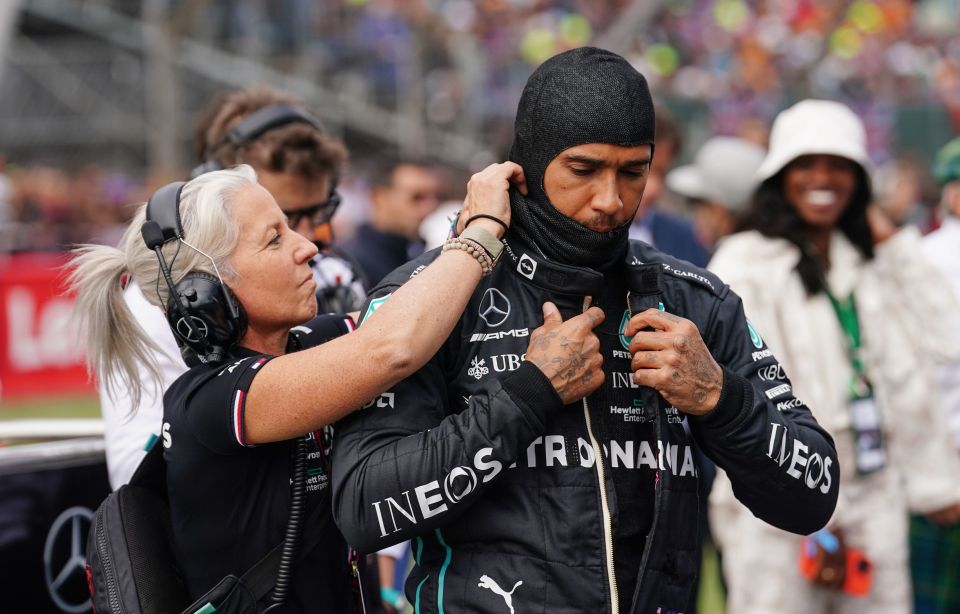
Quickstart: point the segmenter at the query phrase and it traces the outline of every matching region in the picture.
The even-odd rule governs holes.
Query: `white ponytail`
[[[123,299],[123,280],[129,279],[137,282],[149,302],[165,310],[169,293],[155,253],[146,247],[140,232],[145,219],[146,204],[139,208],[117,246],[83,245],[74,250],[75,255],[70,264],[69,285],[76,294],[75,314],[85,337],[88,369],[97,374],[108,392],[128,389],[134,410],[139,405],[146,379],[159,384],[161,377],[156,355],[164,351],[141,327]],[[230,204],[235,194],[243,188],[256,183],[256,174],[250,166],[242,165],[231,169],[207,173],[187,183],[181,192],[180,215],[185,239],[202,251],[210,255],[226,282],[234,274],[228,258],[237,242],[239,229],[230,212]],[[175,283],[191,272],[198,271],[214,274],[214,265],[204,256],[175,240],[162,247]]]

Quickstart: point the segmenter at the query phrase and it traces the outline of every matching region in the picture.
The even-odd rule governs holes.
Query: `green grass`
[[[725,596],[720,577],[720,566],[717,551],[712,542],[708,541],[704,546],[704,548],[697,607],[698,614],[725,614]]]
[[[0,420],[33,419],[93,418],[100,417],[100,409],[98,397],[93,396],[80,396],[74,397],[38,398],[15,402],[3,401],[0,407]]]

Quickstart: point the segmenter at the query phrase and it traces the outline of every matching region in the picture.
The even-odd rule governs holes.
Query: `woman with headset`
[[[289,459],[296,440],[307,440],[304,514],[329,507],[326,471],[322,462],[327,451],[318,430],[370,402],[390,402],[378,395],[423,365],[448,336],[480,279],[491,271],[503,246],[499,241],[510,220],[507,187],[512,183],[525,190],[521,168],[505,162],[476,173],[468,184],[459,238],[448,240],[437,260],[387,299],[369,305],[362,328],[343,338],[353,325],[341,316],[316,316],[315,286],[308,263],[318,249],[290,227],[271,194],[258,184],[250,166],[206,173],[184,184],[165,185],[139,210],[118,247],[84,246],[77,250],[70,281],[77,294],[77,313],[85,329],[89,363],[108,385],[140,387],[140,364],[150,365],[155,342],[138,327],[122,296],[123,285],[137,281],[149,302],[163,307],[179,342],[193,350],[201,361],[175,381],[165,394],[162,436],[173,531],[173,545],[192,600],[204,594],[228,574],[241,575],[281,541],[291,513],[291,485],[297,482]],[[321,537],[293,566],[284,612],[352,612],[347,546],[326,514]],[[513,396],[582,378],[597,361],[598,342],[580,317],[534,331],[526,360],[536,365],[504,384],[504,394]]]
[[[286,216],[291,228],[318,245],[320,252],[311,259],[310,266],[317,284],[318,313],[346,313],[358,310],[365,300],[365,287],[357,269],[327,242],[320,244],[320,233],[328,238],[330,222],[341,200],[335,185],[345,169],[347,152],[342,142],[325,132],[317,119],[307,111],[302,101],[286,92],[259,85],[226,92],[214,98],[197,120],[194,132],[195,153],[200,164],[191,175],[249,163],[257,172],[258,182],[271,193]],[[124,296],[128,306],[136,315],[137,323],[153,337],[162,351],[154,356],[161,378],[155,386],[149,373],[142,371],[146,386],[137,387],[138,394],[131,394],[131,390],[98,386],[105,427],[106,457],[111,487],[115,489],[128,482],[144,455],[144,443],[160,435],[163,391],[187,369],[163,315],[145,299],[143,289],[135,282],[126,285]]]

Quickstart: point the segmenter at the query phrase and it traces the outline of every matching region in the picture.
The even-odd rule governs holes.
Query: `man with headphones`
[[[327,228],[341,201],[335,187],[346,163],[347,153],[343,143],[323,131],[319,121],[307,112],[296,98],[289,94],[260,86],[225,93],[214,99],[198,119],[194,132],[195,151],[202,163],[192,171],[192,176],[242,163],[250,164],[257,172],[258,180],[274,197],[286,215],[291,228],[317,244],[321,251],[310,263],[317,286],[318,313],[344,313],[357,310],[365,298],[364,282],[358,268],[346,257],[318,238],[331,236]],[[143,297],[143,290],[131,282],[124,288],[124,298],[139,323],[165,351],[157,356],[163,385],[148,384],[138,405],[125,390],[109,390],[101,382],[99,392],[105,428],[106,456],[111,487],[115,489],[128,481],[145,453],[144,449],[160,434],[163,392],[187,368],[164,316]]]

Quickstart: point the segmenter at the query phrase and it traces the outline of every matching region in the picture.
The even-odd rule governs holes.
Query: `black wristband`
[[[493,221],[499,224],[503,228],[505,233],[509,230],[508,226],[505,222],[494,216],[486,214],[474,214],[466,220],[464,224],[464,229],[474,220],[479,218],[488,219]]]

